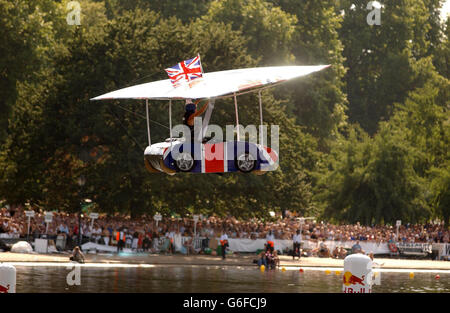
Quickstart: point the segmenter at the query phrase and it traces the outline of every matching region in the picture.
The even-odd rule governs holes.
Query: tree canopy
[[[34,0],[0,1],[0,97],[0,199],[16,205],[27,203],[49,210],[78,211],[80,196],[91,198],[99,211],[111,213],[151,214],[157,211],[165,214],[180,213],[230,214],[242,217],[263,216],[272,210],[291,210],[338,222],[391,223],[397,219],[415,223],[437,218],[450,222],[449,97],[449,21],[439,20],[440,0],[385,0],[381,9],[381,25],[367,25],[367,1],[220,0],[132,1],[104,0],[80,0],[81,25],[67,25],[67,1]],[[327,70],[263,92],[265,124],[280,126],[280,169],[265,175],[160,175],[146,173],[143,161],[143,151],[147,143],[144,105],[142,101],[89,102],[92,97],[130,85],[167,78],[164,69],[197,54],[201,55],[205,72],[259,66],[332,64]],[[152,136],[157,142],[168,137],[167,104],[153,100],[150,104]],[[240,124],[259,124],[257,96],[250,94],[240,97]],[[222,126],[235,124],[233,100],[219,100],[211,122]],[[175,100],[173,110],[174,121],[181,122],[183,103]],[[81,190],[76,181],[83,174],[87,184]]]

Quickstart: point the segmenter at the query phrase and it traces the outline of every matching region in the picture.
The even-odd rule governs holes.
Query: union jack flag
[[[183,81],[183,78],[187,83],[197,78],[201,78],[203,73],[201,64],[200,55],[198,55],[194,58],[183,61],[172,67],[165,69],[173,85],[176,86],[180,85]]]

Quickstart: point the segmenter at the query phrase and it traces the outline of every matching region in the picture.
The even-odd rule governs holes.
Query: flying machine
[[[264,89],[272,87],[292,79],[308,75],[326,68],[331,65],[303,66],[284,66],[249,68],[203,73],[203,69],[192,81],[187,75],[189,71],[183,64],[180,75],[186,78],[186,83],[175,82],[171,79],[161,80],[137,85],[117,90],[91,99],[98,100],[134,99],[146,101],[146,113],[148,140],[148,145],[144,152],[144,161],[146,169],[152,173],[165,173],[171,175],[178,173],[221,173],[234,172],[262,174],[276,170],[278,166],[278,152],[263,145],[262,140],[258,143],[241,140],[239,130],[236,134],[237,139],[225,141],[204,140],[216,100],[233,97],[235,110],[236,126],[239,126],[239,118],[237,96],[258,91],[259,105],[260,130],[262,130],[263,122],[262,97],[261,93]],[[174,137],[172,131],[172,100],[203,99],[210,101],[204,118],[195,136]],[[152,144],[150,135],[149,100],[162,100],[168,102],[169,127],[169,138],[162,142]]]

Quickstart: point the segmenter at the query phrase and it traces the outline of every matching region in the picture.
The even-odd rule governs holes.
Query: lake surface
[[[81,266],[80,270],[81,286],[68,286],[66,277],[74,269],[68,269],[66,265],[40,265],[15,265],[17,270],[17,284],[16,289],[18,293],[90,292],[111,293],[151,293],[158,292],[169,293],[173,292],[194,293],[239,292],[265,293],[341,293],[342,283],[342,269],[332,269],[327,274],[323,268],[304,268],[304,272],[300,273],[298,268],[292,268],[286,267],[286,271],[276,270],[268,270],[261,272],[257,267],[214,266],[196,266],[150,265],[146,266],[132,265],[109,265],[101,264]],[[373,285],[373,293],[409,293],[450,292],[450,271],[431,272],[415,270],[414,278],[409,277],[410,270],[391,272],[387,272],[383,269],[380,273],[380,285]],[[435,279],[436,274],[440,274],[440,279]],[[336,274],[336,270],[341,272]]]

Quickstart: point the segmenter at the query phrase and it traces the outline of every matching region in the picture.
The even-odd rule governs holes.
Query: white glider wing
[[[132,86],[108,93],[91,99],[92,100],[123,99],[145,99],[156,100],[197,99],[229,96],[253,89],[257,90],[269,85],[280,83],[295,78],[304,76],[321,70],[331,65],[319,65],[317,66],[291,66],[269,67],[250,68],[204,73],[203,77],[177,87],[173,86],[169,79]]]

